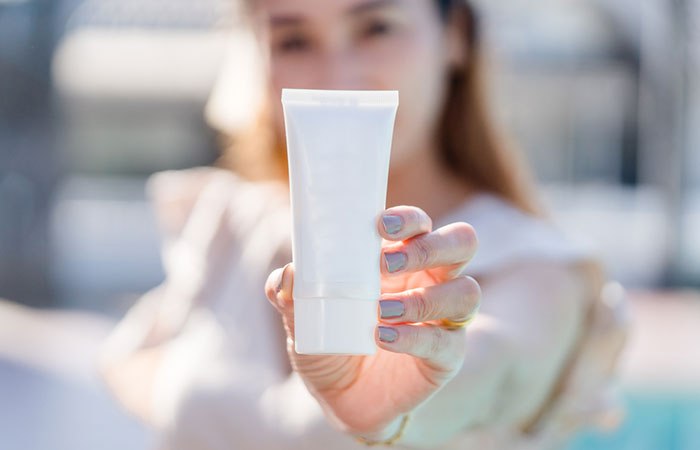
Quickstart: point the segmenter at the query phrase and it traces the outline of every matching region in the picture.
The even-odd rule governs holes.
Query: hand
[[[387,209],[377,221],[379,233],[384,238],[380,260],[382,283],[378,326],[374,333],[378,352],[372,355],[300,355],[294,351],[294,312],[292,294],[294,269],[291,263],[272,272],[266,282],[266,296],[282,315],[287,335],[287,350],[293,367],[300,375],[331,421],[347,433],[378,438],[389,437],[401,418],[427,399],[455,376],[464,361],[466,338],[464,329],[449,330],[440,326],[440,317],[462,322],[477,312],[481,299],[480,287],[472,277],[459,276],[476,251],[478,244],[473,227],[463,222],[452,223],[432,232],[432,221],[424,211],[416,207],[401,206]]]

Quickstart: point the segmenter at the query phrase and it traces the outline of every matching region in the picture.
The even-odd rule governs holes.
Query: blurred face
[[[456,58],[449,57],[460,53],[449,39],[448,27],[443,24],[434,0],[255,0],[254,11],[256,27],[268,63],[270,96],[278,130],[283,132],[284,128],[280,97],[282,88],[383,90],[390,89],[399,90],[400,105],[397,116],[391,163],[393,168],[411,161],[417,153],[431,148],[434,132],[444,100],[447,71]]]

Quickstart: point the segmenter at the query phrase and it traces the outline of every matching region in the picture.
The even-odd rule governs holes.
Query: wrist
[[[381,430],[373,433],[364,433],[361,435],[355,435],[355,440],[360,443],[370,446],[375,445],[392,445],[398,442],[403,435],[407,424],[410,418],[410,413],[400,416],[390,424]]]

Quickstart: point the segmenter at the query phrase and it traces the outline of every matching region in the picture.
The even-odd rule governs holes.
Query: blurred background
[[[240,81],[255,75],[233,0],[0,0],[0,299],[0,399],[0,449],[146,449],[152,441],[151,433],[115,406],[96,377],[91,361],[102,338],[139,295],[163,281],[158,230],[144,190],[146,177],[156,171],[212,164],[219,153],[222,133],[243,124],[255,95],[231,91],[221,80],[234,72]],[[479,2],[492,55],[491,88],[498,116],[532,163],[553,216],[563,228],[600,249],[610,274],[628,290],[634,329],[618,375],[630,410],[624,425],[611,435],[585,430],[570,446],[574,449],[700,449],[700,229],[700,0],[512,0]]]

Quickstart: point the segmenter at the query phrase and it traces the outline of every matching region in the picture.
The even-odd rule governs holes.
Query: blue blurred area
[[[589,431],[584,432],[571,443],[568,450],[695,450],[700,448],[700,394],[692,395],[677,393],[628,392],[625,398],[628,410],[628,415],[622,427],[611,434]]]

